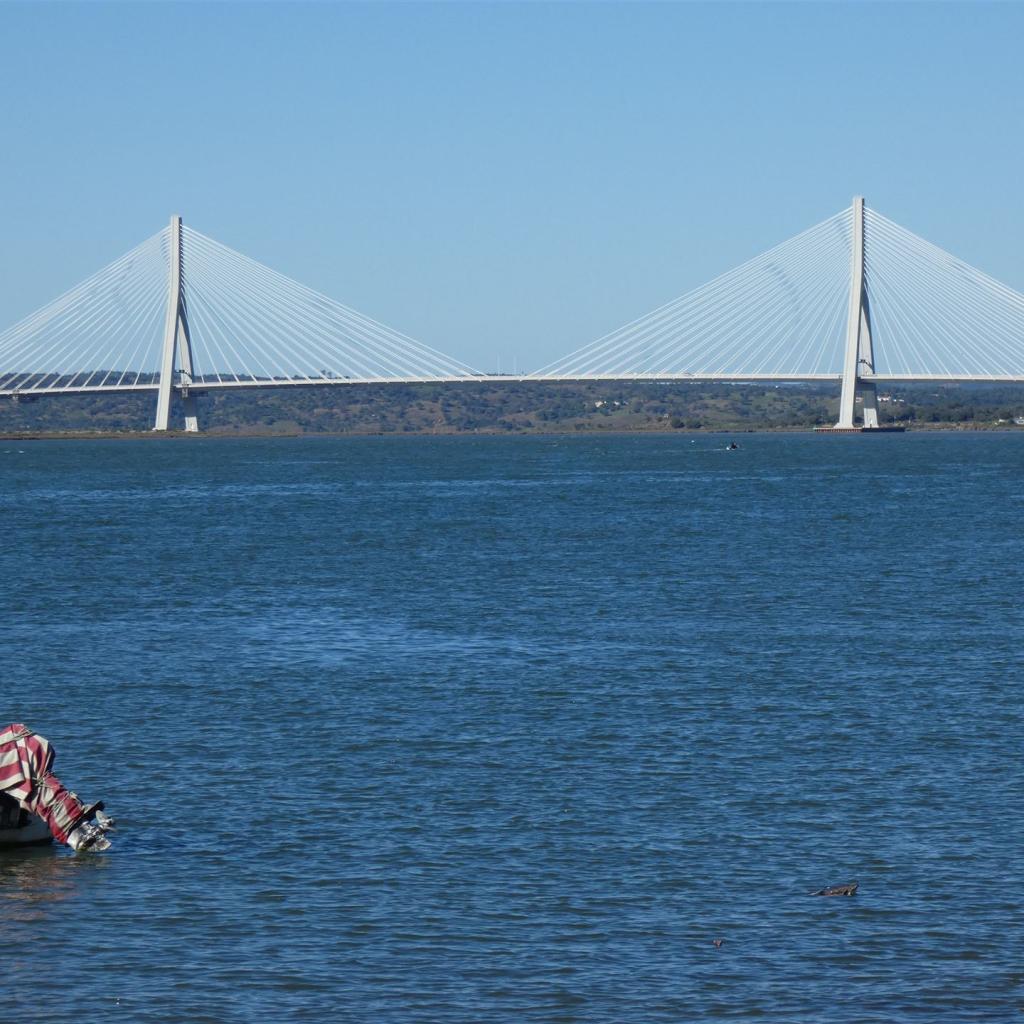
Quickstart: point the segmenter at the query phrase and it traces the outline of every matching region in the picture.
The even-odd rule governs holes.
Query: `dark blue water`
[[[720,437],[91,442],[0,443],[3,613],[0,720],[26,720],[58,747],[57,772],[86,799],[104,798],[122,826],[109,854],[75,857],[58,850],[0,855],[0,926],[5,948],[0,1017],[12,1021],[632,1022],[730,1020],[865,1022],[1019,1020],[1023,1001],[1021,682],[1024,630],[1023,435],[913,435],[876,437],[750,436],[731,454]],[[856,878],[862,888],[854,899],[809,898],[807,890]]]

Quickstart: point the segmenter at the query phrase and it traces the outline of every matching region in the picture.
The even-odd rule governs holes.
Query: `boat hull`
[[[52,841],[52,836],[47,825],[41,818],[22,809],[9,797],[4,796],[0,801],[0,849],[24,846],[44,845]]]
[[[0,829],[0,849],[8,849],[13,847],[46,845],[52,843],[53,839],[46,824],[39,818],[31,817],[29,822],[20,828]]]

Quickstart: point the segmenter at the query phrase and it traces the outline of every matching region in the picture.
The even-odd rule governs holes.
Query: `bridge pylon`
[[[157,406],[154,431],[165,431],[169,429],[171,395],[176,385],[182,396],[186,432],[198,432],[198,422],[196,396],[190,391],[193,380],[193,359],[182,268],[183,259],[182,244],[182,222],[180,216],[176,215],[170,219],[169,252],[169,287],[159,381]],[[175,364],[180,361],[181,368],[178,383],[174,381]]]
[[[872,342],[870,309],[865,274],[864,198],[855,195],[852,206],[852,236],[851,269],[846,341],[838,422],[835,429],[854,429],[856,399],[859,394],[862,400],[862,419],[864,428],[878,428],[877,396],[875,382],[862,380],[862,374],[873,375],[875,371]]]

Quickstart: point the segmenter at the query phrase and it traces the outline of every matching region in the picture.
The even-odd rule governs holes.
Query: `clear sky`
[[[177,211],[194,228],[481,369],[532,369],[626,322],[845,207],[857,192],[881,212],[1023,291],[1024,6],[1017,4],[294,4],[0,4],[0,202],[0,327],[6,327],[156,231]]]

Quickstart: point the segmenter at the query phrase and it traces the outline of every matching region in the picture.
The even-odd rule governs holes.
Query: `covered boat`
[[[51,837],[75,850],[106,850],[111,845],[106,833],[114,827],[113,819],[104,814],[102,802],[86,805],[51,772],[55,751],[46,739],[20,723],[13,723],[0,731],[0,843],[18,846],[46,840]]]

